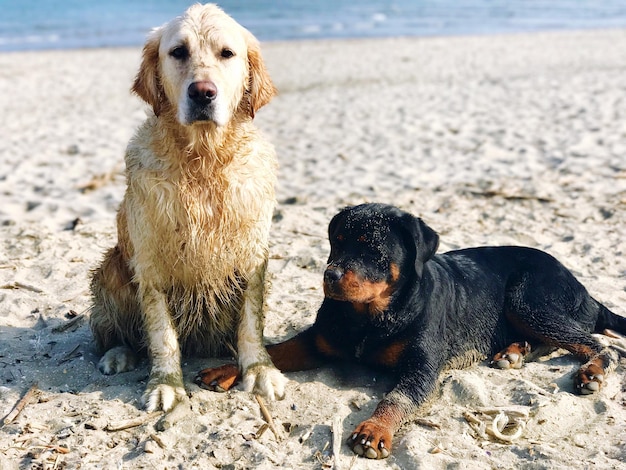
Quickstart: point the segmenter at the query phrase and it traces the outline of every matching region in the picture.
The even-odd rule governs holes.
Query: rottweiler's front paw
[[[220,392],[224,392],[230,390],[237,382],[240,377],[238,366],[234,364],[226,364],[219,367],[203,369],[195,377],[194,382],[202,388],[213,391]]]
[[[501,369],[520,369],[523,365],[524,359],[531,351],[531,347],[529,343],[525,342],[517,342],[519,343],[514,343],[495,355],[490,363],[490,366]]]
[[[285,395],[285,386],[288,381],[281,372],[272,365],[256,364],[247,368],[243,373],[243,384],[245,390],[262,396],[270,400],[283,399]]]
[[[349,439],[348,443],[356,454],[372,459],[378,459],[387,458],[390,454],[392,443],[392,432],[388,427],[374,419],[368,419],[357,426],[357,427]]]
[[[591,362],[582,366],[577,373],[574,380],[574,385],[577,392],[582,395],[590,395],[599,391],[603,384],[605,376],[605,372],[602,367],[601,367]]]

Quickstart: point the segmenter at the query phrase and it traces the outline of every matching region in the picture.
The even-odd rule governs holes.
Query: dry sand
[[[263,46],[268,65],[281,94],[257,116],[257,124],[276,145],[281,165],[270,261],[272,286],[266,323],[267,341],[283,340],[311,323],[322,299],[321,276],[327,254],[326,226],[331,216],[344,205],[370,201],[391,202],[424,218],[442,236],[441,250],[486,244],[521,244],[546,250],[566,264],[600,301],[624,316],[626,310],[626,30],[502,36],[269,43]],[[134,372],[106,378],[95,369],[97,358],[83,315],[88,315],[88,276],[106,248],[114,244],[114,214],[124,192],[123,155],[126,142],[145,115],[144,105],[127,92],[139,62],[140,48],[1,54],[0,68],[0,416],[6,416],[35,381],[41,393],[12,422],[0,428],[0,468],[228,468],[331,468],[332,421],[339,421],[342,442],[357,423],[368,416],[391,383],[365,369],[342,367],[290,374],[287,399],[268,405],[281,430],[287,423],[292,431],[279,443],[270,431],[253,438],[263,423],[255,398],[240,390],[223,395],[201,390],[191,382],[197,369],[224,361],[188,359],[183,366],[194,412],[180,420],[146,416],[138,404],[149,369],[145,362]],[[346,445],[334,459],[335,468],[464,469],[624,468],[626,464],[626,359],[597,396],[584,398],[573,395],[572,376],[579,364],[570,355],[556,354],[514,371],[494,371],[484,364],[444,375],[441,393],[426,416],[437,428],[409,422],[397,435],[391,458],[378,462],[355,459]],[[530,414],[521,437],[511,443],[498,442],[470,428],[463,415],[483,407],[522,407]],[[113,432],[106,427],[136,417],[147,417],[146,424]],[[68,327],[69,315],[80,319]]]

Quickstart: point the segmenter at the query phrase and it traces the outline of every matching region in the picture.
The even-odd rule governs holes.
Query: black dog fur
[[[446,369],[465,367],[485,358],[491,358],[491,364],[497,368],[521,367],[524,358],[537,347],[558,347],[567,349],[584,362],[574,380],[575,390],[584,395],[599,391],[606,375],[617,365],[617,354],[600,344],[590,333],[611,329],[626,334],[626,319],[613,313],[590,296],[587,291],[563,265],[547,253],[531,248],[507,246],[463,249],[436,255],[439,236],[420,219],[395,207],[381,204],[364,204],[342,210],[330,221],[329,232],[331,251],[324,277],[325,298],[311,327],[283,343],[268,346],[268,351],[278,369],[289,372],[317,367],[338,359],[362,363],[392,371],[397,378],[397,385],[378,405],[372,417],[358,425],[348,441],[354,451],[369,458],[386,458],[391,450],[393,435],[404,422],[423,408],[436,389],[441,372]],[[208,388],[229,389],[237,372],[233,365],[201,371],[197,382]]]

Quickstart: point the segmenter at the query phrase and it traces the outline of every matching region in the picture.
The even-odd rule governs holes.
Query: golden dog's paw
[[[243,385],[245,390],[262,396],[270,400],[283,399],[285,395],[285,386],[288,380],[281,372],[272,365],[257,364],[245,369],[243,376]]]
[[[173,409],[177,403],[187,400],[187,396],[184,387],[182,379],[182,371],[169,373],[155,372],[154,367],[142,398],[142,402],[146,411],[155,411],[162,410],[167,412]]]
[[[98,368],[100,372],[106,375],[111,375],[129,371],[135,369],[137,361],[137,358],[134,352],[125,346],[119,346],[109,350],[103,355],[98,364]]]
[[[146,411],[150,412],[155,411],[162,410],[166,412],[171,411],[177,403],[185,401],[187,397],[185,390],[183,386],[177,386],[177,387],[163,383],[152,386],[149,383],[142,397],[142,402]]]

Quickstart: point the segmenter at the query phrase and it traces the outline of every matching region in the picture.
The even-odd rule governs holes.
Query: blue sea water
[[[389,36],[411,36],[485,34],[547,30],[626,27],[626,0],[263,0],[222,0],[219,4],[230,14],[263,41],[276,40]],[[0,51],[55,49],[141,45],[151,28],[157,26],[182,13],[194,1],[176,0],[0,0]]]

